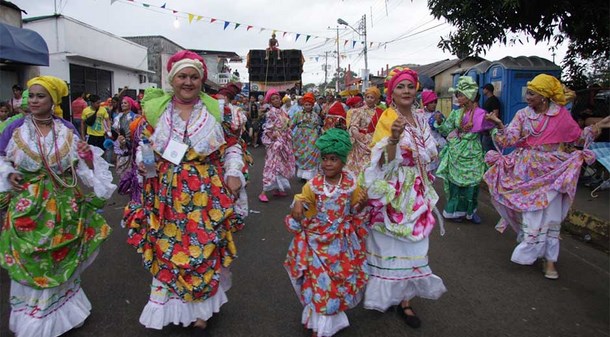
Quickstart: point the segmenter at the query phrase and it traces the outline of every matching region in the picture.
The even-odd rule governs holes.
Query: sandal
[[[416,329],[420,327],[421,325],[421,321],[416,315],[416,314],[411,306],[402,307],[400,304],[395,307],[404,320],[406,324],[412,328]],[[414,314],[412,315],[408,315],[405,310],[409,310]]]
[[[258,197],[259,201],[266,203],[269,202],[268,197],[264,194],[260,194]]]

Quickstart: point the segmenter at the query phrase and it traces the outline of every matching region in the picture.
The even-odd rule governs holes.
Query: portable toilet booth
[[[491,83],[494,87],[494,95],[500,99],[502,120],[504,124],[509,124],[512,119],[518,110],[527,106],[525,99],[525,95],[527,88],[527,82],[531,80],[536,76],[543,73],[551,75],[560,78],[561,72],[561,68],[549,60],[535,56],[520,56],[515,58],[511,57],[506,57],[491,63],[485,74],[486,83]]]

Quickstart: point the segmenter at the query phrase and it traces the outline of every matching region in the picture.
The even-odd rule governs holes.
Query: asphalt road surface
[[[516,236],[513,232],[499,233],[493,228],[499,217],[489,202],[488,192],[480,192],[479,211],[484,222],[480,225],[446,222],[446,235],[441,237],[437,228],[431,234],[430,262],[433,272],[443,279],[449,291],[436,301],[414,298],[412,305],[422,320],[422,327],[416,330],[409,328],[393,310],[384,313],[362,309],[361,305],[347,312],[351,326],[337,333],[336,337],[367,336],[393,337],[414,336],[455,337],[494,336],[542,337],[553,336],[578,337],[609,336],[609,255],[563,233],[558,269],[561,279],[554,281],[544,279],[540,265],[522,266],[509,262]],[[148,298],[151,277],[141,265],[141,258],[126,242],[126,230],[119,226],[125,198],[117,196],[105,208],[104,215],[114,229],[112,236],[103,246],[97,259],[82,275],[82,286],[94,308],[83,326],[64,335],[72,337],[210,336],[221,337],[263,336],[267,337],[310,336],[300,323],[302,308],[282,264],[292,235],[284,229],[283,218],[289,211],[290,197],[282,198],[270,197],[270,203],[262,204],[256,198],[261,189],[264,148],[251,149],[256,161],[251,170],[252,181],[248,187],[251,211],[245,229],[236,235],[239,257],[232,266],[233,288],[227,293],[229,300],[209,322],[209,327],[204,333],[179,326],[169,326],[161,331],[147,329],[139,324],[138,318]],[[0,336],[13,336],[8,329],[9,305],[9,278],[3,269],[0,273]],[[292,192],[299,192],[303,183],[292,179]],[[437,188],[441,197],[439,209],[443,208],[442,188]]]

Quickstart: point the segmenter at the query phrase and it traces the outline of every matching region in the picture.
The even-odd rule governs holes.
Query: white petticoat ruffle
[[[418,297],[435,300],[447,291],[442,279],[433,274],[428,264],[428,253],[429,238],[416,242],[410,242],[402,241],[372,230],[367,239],[367,258],[370,270],[369,279],[365,293],[364,305],[365,309],[372,309],[384,312],[393,305],[397,305],[403,301]]]
[[[311,329],[316,332],[318,337],[328,337],[332,336],[341,330],[349,326],[349,321],[345,312],[341,312],[334,315],[327,315],[319,314],[309,307],[305,307],[302,314],[302,322],[306,327],[307,329]]]
[[[60,286],[41,290],[26,286],[11,280],[10,296],[11,300],[11,312],[9,322],[9,329],[14,332],[16,337],[54,337],[59,336],[72,329],[82,326],[89,315],[92,307],[90,302],[81,287],[80,275],[95,259],[99,250],[91,255],[75,272],[71,278]]]
[[[170,324],[188,326],[198,319],[207,321],[214,313],[218,313],[222,305],[229,302],[225,292],[230,288],[231,284],[229,275],[229,271],[223,268],[221,275],[220,285],[215,295],[203,301],[198,301],[186,302],[172,292],[166,285],[154,278],[151,287],[151,294],[148,302],[145,306],[139,320],[141,324],[148,328],[160,330],[165,326]]]

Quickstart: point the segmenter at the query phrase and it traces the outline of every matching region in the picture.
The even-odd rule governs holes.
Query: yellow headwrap
[[[68,95],[68,88],[64,80],[58,78],[53,76],[41,76],[30,79],[27,83],[28,89],[35,85],[40,85],[44,87],[49,93],[53,101],[55,107],[54,114],[59,117],[63,117],[63,112],[60,106],[63,97]]]
[[[564,106],[567,102],[564,93],[563,87],[560,81],[556,78],[550,75],[544,74],[540,74],[535,77],[532,81],[527,82],[527,88],[545,97],[558,104]]]
[[[368,87],[365,92],[365,96],[370,94],[371,95],[372,95],[378,99],[381,95],[380,90],[376,87]]]

